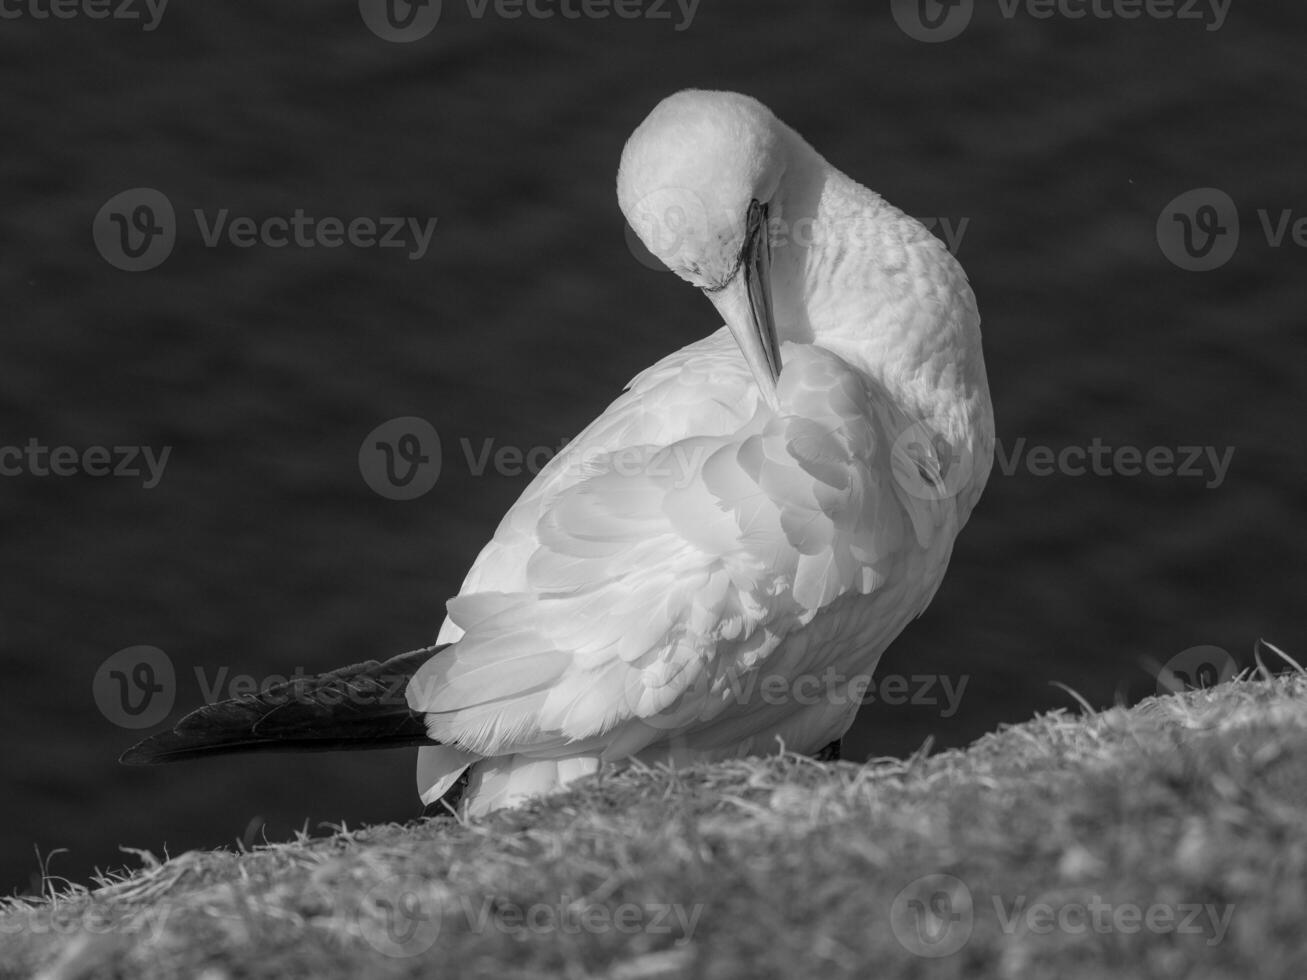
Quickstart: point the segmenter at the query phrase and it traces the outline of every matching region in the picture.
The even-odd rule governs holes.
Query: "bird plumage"
[[[739,695],[750,674],[795,679],[841,666],[837,686],[870,674],[887,641],[934,595],[961,519],[955,499],[911,496],[893,471],[917,465],[895,441],[907,423],[889,395],[834,354],[815,345],[785,345],[776,412],[764,405],[734,342],[724,329],[644,371],[602,416],[545,469],[504,519],[450,606],[439,640],[453,646],[423,667],[408,690],[414,709],[425,713],[432,738],[464,751],[423,747],[423,798],[437,798],[470,762],[488,769],[580,757],[606,761],[635,756],[648,760],[714,758],[773,749],[778,734],[797,751],[815,751],[843,733],[853,716],[848,703],[779,706]],[[678,412],[674,406],[710,395],[712,413]],[[824,614],[859,629],[804,629]],[[856,614],[847,598],[866,598],[867,608]]]

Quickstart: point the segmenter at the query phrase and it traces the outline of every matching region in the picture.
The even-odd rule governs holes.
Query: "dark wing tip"
[[[121,765],[140,766],[152,764],[158,761],[157,756],[149,751],[146,745],[143,741],[132,746],[120,754],[118,761]]]
[[[150,736],[131,746],[120,755],[118,760],[120,764],[131,766],[154,765],[185,760],[215,753],[217,747],[198,745],[191,739],[172,730]]]
[[[404,653],[384,662],[368,661],[309,678],[285,682],[259,694],[245,695],[196,708],[178,720],[174,727],[143,739],[119,755],[119,763],[130,766],[153,765],[233,753],[395,748],[434,744],[427,734],[423,715],[410,709],[402,689],[420,666],[445,647],[438,645]]]

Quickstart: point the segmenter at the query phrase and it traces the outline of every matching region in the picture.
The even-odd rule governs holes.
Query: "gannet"
[[[142,763],[258,749],[363,748],[418,744],[417,785],[423,802],[440,801],[463,776],[462,808],[471,817],[545,794],[609,765],[636,760],[677,766],[784,750],[812,754],[838,740],[853,722],[862,689],[887,646],[930,602],[990,473],[995,435],[975,298],[960,264],[924,226],[832,166],[796,132],[751,96],[687,89],[662,100],[636,128],[622,152],[617,181],[618,205],[646,247],[712,303],[725,326],[646,368],[522,493],[471,567],[433,646],[200,709],[125,753],[123,762]]]

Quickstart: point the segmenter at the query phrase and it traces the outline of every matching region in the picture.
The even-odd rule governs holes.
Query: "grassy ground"
[[[176,978],[313,977],[700,977],[1298,977],[1307,956],[1307,675],[1250,678],[1081,717],[1056,712],[984,737],[966,750],[858,765],[822,764],[791,756],[679,771],[627,771],[529,807],[463,826],[449,818],[369,828],[242,853],[190,852],[163,863],[143,854],[144,870],[91,891],[69,890],[38,906],[9,901],[0,917],[0,976]]]

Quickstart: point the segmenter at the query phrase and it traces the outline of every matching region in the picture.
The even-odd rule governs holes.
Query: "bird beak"
[[[754,200],[749,207],[745,238],[739,271],[724,288],[708,294],[728,326],[754,376],[762,395],[773,408],[777,406],[776,385],[782,367],[771,298],[771,252],[767,206]]]

